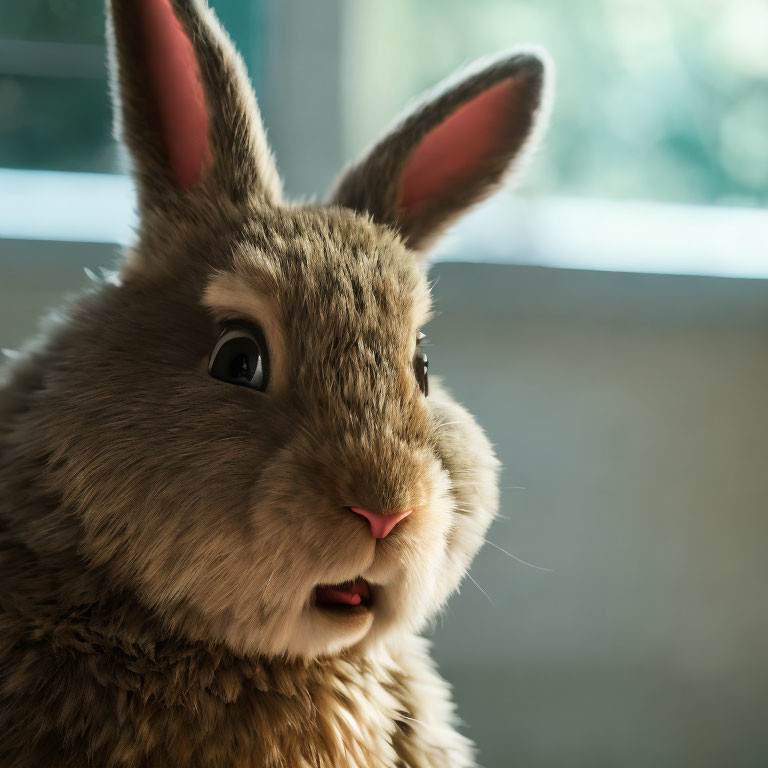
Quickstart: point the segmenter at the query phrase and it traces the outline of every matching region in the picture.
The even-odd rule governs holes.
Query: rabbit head
[[[244,66],[212,13],[201,0],[112,0],[110,34],[118,130],[131,152],[141,222],[116,284],[105,284],[75,303],[38,358],[45,392],[30,412],[39,454],[46,457],[46,489],[62,500],[61,525],[76,526],[77,548],[87,567],[103,572],[110,589],[128,589],[173,630],[195,640],[226,643],[236,651],[310,658],[421,628],[459,584],[497,507],[497,462],[483,432],[434,380],[429,386],[419,336],[431,308],[421,251],[457,214],[492,191],[529,143],[541,110],[545,64],[535,52],[513,52],[478,64],[426,96],[341,177],[327,203],[299,207],[285,203]]]

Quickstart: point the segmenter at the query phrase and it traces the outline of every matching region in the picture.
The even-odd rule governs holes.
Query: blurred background
[[[558,71],[551,130],[517,187],[506,189],[451,231],[436,249],[432,271],[439,314],[428,328],[431,364],[487,429],[504,464],[502,514],[487,538],[504,551],[550,571],[533,568],[488,545],[477,559],[469,579],[433,631],[437,662],[454,686],[460,715],[485,768],[727,766],[768,766],[768,558],[768,406],[768,2],[754,0],[213,0],[247,62],[288,193],[303,199],[324,194],[341,165],[355,156],[412,97],[471,59],[515,44],[536,43],[548,48]],[[35,330],[42,314],[88,282],[84,271],[112,266],[132,231],[133,194],[123,154],[111,138],[101,0],[0,0],[0,346],[13,348]]]

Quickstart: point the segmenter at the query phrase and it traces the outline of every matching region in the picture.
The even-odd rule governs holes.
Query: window
[[[459,225],[437,250],[438,258],[616,270],[767,277],[768,201],[768,7],[763,0],[477,0],[336,0],[323,5],[272,0],[214,0],[213,4],[247,62],[289,196],[323,195],[341,165],[361,151],[409,100],[472,58],[531,41],[548,49],[555,62],[557,79],[555,106],[548,136],[516,189],[505,190]],[[121,241],[131,235],[131,182],[121,177],[104,180],[127,166],[111,136],[101,0],[0,0],[0,237]],[[78,189],[67,204],[55,205],[63,188]],[[32,169],[79,174],[77,178],[27,173]],[[99,217],[83,217],[82,210],[99,210]]]
[[[347,92],[346,135],[349,151],[356,151],[410,99],[468,60],[527,41],[545,46],[555,60],[557,75],[556,101],[544,152],[540,152],[524,181],[527,193],[717,205],[762,206],[768,204],[768,5],[762,0],[542,0],[530,3],[500,0],[401,0],[397,2],[350,3],[347,58],[344,68]]]
[[[124,167],[119,148],[112,138],[104,37],[104,3],[100,0],[0,0],[0,115],[0,167],[85,172],[115,172]],[[212,3],[254,71],[256,62],[253,56],[259,26],[256,3],[233,0],[220,0]]]

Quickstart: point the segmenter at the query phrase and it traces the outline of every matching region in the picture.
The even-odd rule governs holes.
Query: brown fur
[[[497,464],[487,440],[469,415],[433,380],[428,399],[421,394],[411,368],[417,331],[430,312],[424,270],[390,214],[371,208],[372,218],[342,206],[291,207],[283,203],[252,95],[238,58],[207,8],[196,0],[173,2],[199,58],[209,113],[214,165],[197,188],[182,193],[169,181],[161,140],[146,93],[132,0],[113,0],[123,134],[133,154],[141,202],[142,224],[116,284],[106,284],[75,301],[5,372],[0,405],[0,766],[147,766],[369,768],[469,766],[471,745],[455,731],[447,686],[437,677],[418,633],[459,585],[495,511]],[[214,380],[206,369],[222,318],[249,315],[265,328],[275,372],[272,387],[262,394]],[[366,578],[377,592],[373,611],[354,617],[330,617],[310,604],[314,585],[358,578]],[[364,521],[343,509],[351,505],[416,511],[385,540],[372,539]],[[369,190],[366,201],[394,182],[377,175],[400,161],[358,166],[339,189]],[[499,62],[441,100],[438,114],[497,81]],[[530,128],[538,97],[525,96],[520,130],[510,136],[509,162]],[[454,215],[460,202],[451,197],[438,217],[435,207],[417,229],[425,237]],[[441,118],[424,106],[410,124],[413,142]],[[500,162],[480,174],[464,205],[498,181]],[[351,196],[337,196],[344,204],[364,210]]]

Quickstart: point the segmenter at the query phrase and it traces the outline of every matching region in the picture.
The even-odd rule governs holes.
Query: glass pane
[[[121,171],[121,152],[111,136],[111,107],[109,102],[104,41],[104,0],[0,0],[0,145],[0,167],[106,172]],[[258,3],[238,0],[214,0],[213,4],[249,64],[253,58],[259,24]]]
[[[699,203],[766,204],[768,197],[768,5],[762,0],[546,0],[515,2],[503,0],[369,0],[348,3],[346,62],[346,154],[355,155],[408,100],[467,61],[521,43],[535,42],[547,48],[555,60],[557,75],[555,109],[544,151],[539,153],[524,181],[526,190],[543,193]]]

